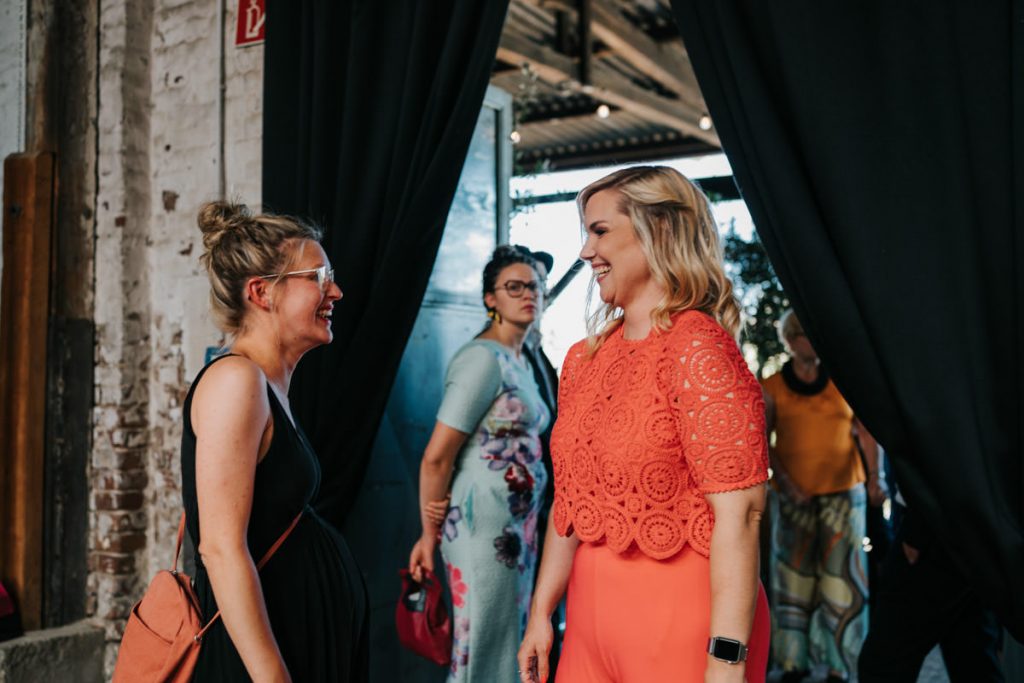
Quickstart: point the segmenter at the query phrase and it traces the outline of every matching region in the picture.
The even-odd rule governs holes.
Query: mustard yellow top
[[[831,380],[827,379],[819,386],[806,385],[791,375],[788,382],[781,371],[761,381],[762,385],[775,403],[775,440],[771,453],[796,485],[806,494],[819,495],[847,490],[866,479],[864,469],[852,435],[854,413]]]

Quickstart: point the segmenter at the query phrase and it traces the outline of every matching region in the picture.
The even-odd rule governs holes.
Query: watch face
[[[723,639],[715,639],[713,656],[720,659],[732,661],[739,661],[741,654],[741,644],[735,641]]]

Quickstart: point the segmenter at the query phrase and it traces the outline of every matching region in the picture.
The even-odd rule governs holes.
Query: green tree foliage
[[[782,313],[791,305],[779,282],[761,242],[755,232],[750,242],[744,239],[731,228],[724,235],[724,254],[728,273],[733,282],[744,313],[746,322],[741,341],[745,349],[751,347],[756,348],[758,377],[762,377],[778,369],[785,358],[785,350],[778,337],[777,322]]]

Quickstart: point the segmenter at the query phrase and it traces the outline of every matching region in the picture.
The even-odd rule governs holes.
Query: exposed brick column
[[[106,669],[110,672],[127,615],[150,573],[145,561],[147,517],[145,507],[149,437],[150,298],[147,247],[149,228],[151,172],[149,152],[151,72],[150,49],[153,21],[153,0],[101,0],[100,9],[97,217],[95,283],[96,362],[92,452],[90,461],[91,509],[89,549],[88,611],[107,632]]]

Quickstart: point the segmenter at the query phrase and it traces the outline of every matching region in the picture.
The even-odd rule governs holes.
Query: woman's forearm
[[[559,536],[554,526],[553,519],[549,517],[542,556],[542,560],[534,593],[531,603],[531,617],[535,614],[545,618],[550,618],[566,590],[574,556],[580,542],[574,534],[568,537]]]
[[[873,475],[877,476],[881,476],[881,471],[883,464],[882,457],[876,441],[868,434],[865,439],[863,436],[861,441],[868,471],[864,474],[869,477]]]
[[[709,495],[715,518],[710,547],[710,571],[711,597],[710,636],[726,637],[748,644],[753,624],[759,590],[759,535],[765,500],[765,491],[763,485],[749,489]]]
[[[866,475],[879,474],[882,464],[879,446],[876,440],[859,419],[854,417],[852,431],[854,439],[858,441],[859,446],[864,458],[867,469]]]
[[[420,507],[420,514],[422,529],[422,537],[435,539],[440,526],[426,515],[426,503],[444,499],[447,495],[452,471],[451,462],[424,459],[421,463],[419,487]]]
[[[227,632],[250,676],[254,682],[271,682],[291,681],[269,623],[257,570],[246,548],[238,548],[226,551],[203,548],[201,553]]]
[[[419,482],[420,513],[422,529],[422,538],[433,541],[436,537],[440,525],[427,517],[426,504],[445,499],[448,493],[455,462],[462,447],[468,438],[469,434],[457,430],[437,420],[433,433],[424,451],[421,462]]]
[[[717,520],[712,535],[710,554],[711,602],[710,636],[721,636],[747,643],[751,632],[759,587],[758,529],[759,522],[724,524]]]

